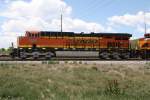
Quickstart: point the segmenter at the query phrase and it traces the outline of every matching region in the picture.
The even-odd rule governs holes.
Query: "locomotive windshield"
[[[39,32],[26,32],[26,35],[27,37],[36,38],[40,36]]]

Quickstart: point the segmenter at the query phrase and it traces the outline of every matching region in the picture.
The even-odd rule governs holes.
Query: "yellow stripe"
[[[99,48],[99,46],[93,46],[95,47],[91,46],[68,46],[56,45],[58,46],[54,45],[44,45],[40,46],[42,45],[37,45],[37,47],[42,47],[40,48],[44,47],[42,48],[46,47],[59,48]],[[30,47],[31,49],[32,45],[21,45],[18,47],[22,48],[26,47]],[[102,48],[101,46],[100,48]]]
[[[28,47],[32,47],[32,45],[20,45],[17,47],[21,48]]]
[[[69,46],[55,45],[44,45],[40,46],[42,45],[37,45],[37,47],[42,48],[48,47],[55,48],[66,48],[64,49],[71,48],[77,48],[75,49],[80,48],[90,48],[88,49],[93,48],[99,49],[99,46]],[[23,48],[28,48],[26,47],[31,48],[32,48],[32,45],[21,45],[18,47]],[[107,48],[106,46],[100,46],[100,49],[105,48]],[[150,49],[150,48],[142,48],[145,49]],[[126,47],[122,47],[122,49],[124,48]],[[113,49],[111,48],[109,48],[109,49]]]

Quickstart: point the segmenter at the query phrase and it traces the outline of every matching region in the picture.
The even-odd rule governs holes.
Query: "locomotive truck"
[[[150,58],[150,34],[145,34],[145,37],[138,40],[138,45],[136,49],[132,49],[131,46],[130,39],[132,36],[131,34],[127,33],[86,33],[80,32],[82,33],[66,32],[62,32],[42,31],[26,31],[25,36],[22,36],[18,37],[17,42],[18,47],[13,49],[10,55],[14,58],[17,57],[23,59],[31,58],[36,59],[43,58],[47,59],[51,59],[52,57],[56,57],[56,51],[98,51],[99,53],[99,58],[104,59],[127,59],[131,58],[138,57],[145,59]]]

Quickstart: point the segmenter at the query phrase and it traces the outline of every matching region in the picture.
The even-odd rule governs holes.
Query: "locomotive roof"
[[[94,36],[92,37],[97,36],[124,36],[131,37],[132,35],[133,34],[125,33],[93,33],[95,32],[87,33],[82,32],[80,33],[68,32],[64,32],[50,31],[41,31],[37,33],[40,33],[42,35],[49,35],[54,36],[52,35],[57,36],[63,36],[61,35],[66,36],[86,36],[84,37],[89,36]],[[32,32],[31,31],[31,33],[32,33]]]

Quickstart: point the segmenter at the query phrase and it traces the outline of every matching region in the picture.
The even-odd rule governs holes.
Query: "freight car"
[[[34,59],[37,59],[43,57],[46,59],[50,59],[55,56],[56,56],[56,51],[98,51],[99,53],[99,57],[102,59],[129,59],[131,54],[130,51],[130,37],[133,35],[126,33],[86,33],[80,32],[82,33],[66,32],[60,32],[42,31],[27,31],[25,35],[25,36],[18,37],[18,43],[17,41],[18,46],[16,49],[15,47],[11,53],[11,55],[14,59],[14,57],[20,57],[18,58],[25,59],[31,57]]]

